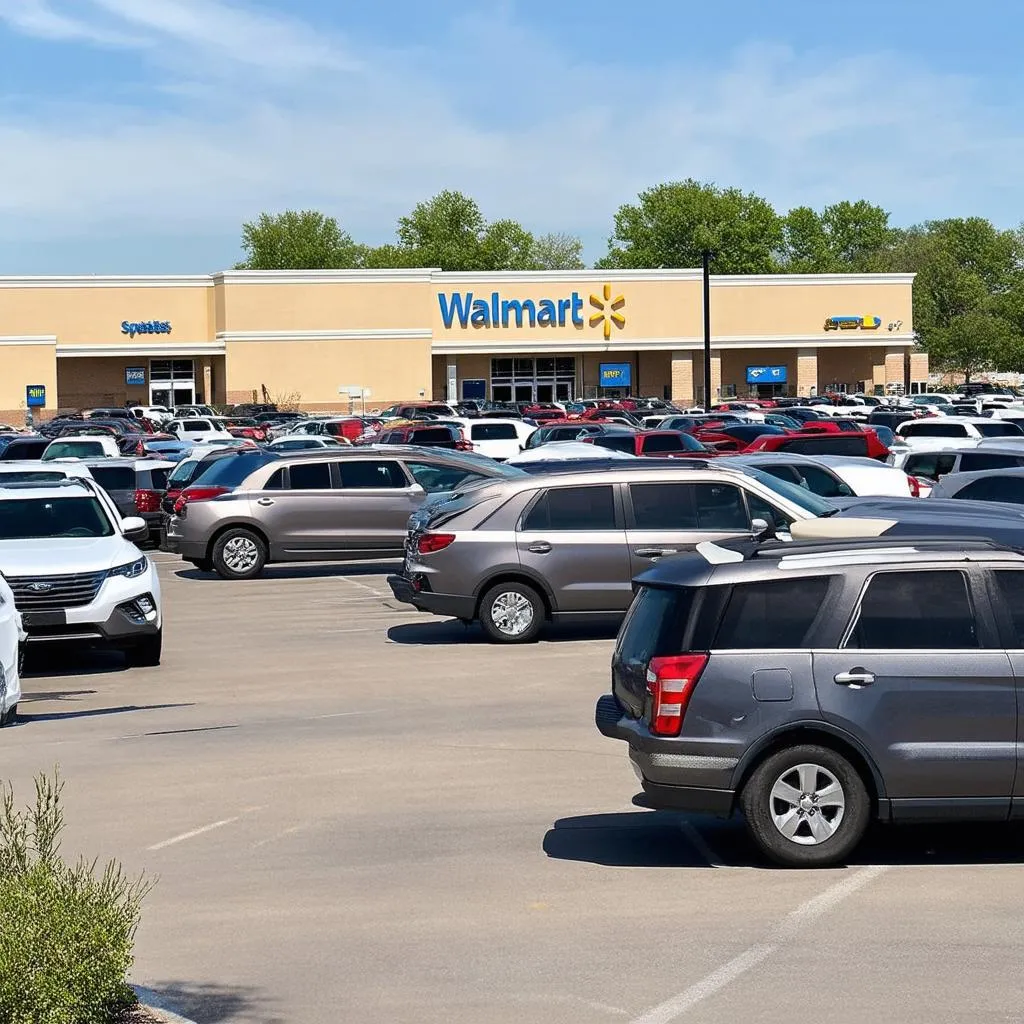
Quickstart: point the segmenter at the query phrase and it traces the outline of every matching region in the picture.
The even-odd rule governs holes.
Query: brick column
[[[885,351],[885,382],[887,386],[891,384],[905,383],[905,348],[887,347]]]
[[[816,347],[807,349],[799,349],[797,353],[797,395],[801,397],[807,397],[818,391],[818,361]]]
[[[687,407],[695,404],[695,379],[694,354],[687,351],[672,351],[671,356],[671,402]]]
[[[722,377],[721,356],[719,352],[712,350],[711,355],[711,404],[716,404],[721,398]]]
[[[911,382],[921,382],[925,384],[927,390],[927,385],[929,374],[929,367],[928,352],[911,351],[910,356],[909,378]]]

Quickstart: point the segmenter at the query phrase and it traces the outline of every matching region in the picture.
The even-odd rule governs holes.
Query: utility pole
[[[710,262],[712,254],[710,250],[704,249],[702,253],[703,283],[703,309],[704,347],[703,351],[704,371],[704,406],[705,412],[710,411],[712,400],[711,363],[711,321],[710,298]]]

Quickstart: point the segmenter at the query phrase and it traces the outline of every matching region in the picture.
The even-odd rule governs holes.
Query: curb
[[[195,1022],[176,1013],[157,992],[137,985],[132,985],[140,1004],[161,1014],[168,1024],[195,1024]]]

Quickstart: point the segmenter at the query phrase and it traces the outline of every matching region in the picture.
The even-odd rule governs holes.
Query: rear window
[[[471,439],[475,441],[502,440],[518,440],[518,434],[514,425],[498,423],[480,423],[471,426]]]
[[[674,452],[690,450],[699,450],[703,447],[695,439],[681,433],[679,434],[660,434],[649,436],[643,439],[643,449],[644,453]]]
[[[213,429],[211,424],[205,421],[197,420],[186,420],[182,422],[182,429],[186,432],[206,432]]]
[[[600,435],[594,438],[593,443],[598,446],[608,449],[632,454],[635,450],[635,441],[633,436]]]
[[[31,470],[0,473],[0,487],[6,484],[21,483],[52,483],[61,481],[67,478],[65,473],[56,471]]]
[[[109,467],[91,466],[90,471],[97,483],[107,491],[118,490],[134,490],[136,485],[134,468],[126,467]]]
[[[454,431],[450,428],[438,427],[440,428],[418,429],[410,432],[409,441],[414,444],[424,444],[447,443],[451,442],[454,438]]]
[[[977,452],[968,452],[961,455],[960,472],[967,472],[997,469],[1013,468],[1024,464],[1024,456],[1019,457],[1012,455]]]
[[[168,470],[165,468],[155,468],[146,470],[150,478],[150,489],[161,490],[166,489],[168,477]]]
[[[809,632],[826,597],[832,576],[759,582],[735,585],[723,615],[714,644],[714,649],[788,649],[804,647]]]
[[[993,476],[980,479],[971,483],[952,496],[958,499],[1006,502],[1018,504],[1024,504],[1024,478],[1017,476]],[[955,476],[949,479],[956,480]]]
[[[920,422],[903,426],[898,433],[905,437],[933,436],[938,437],[966,437],[968,433],[966,426],[961,424],[947,423],[934,423]]]
[[[39,459],[48,446],[49,442],[45,440],[24,441],[20,440],[13,442],[4,449],[1,458],[11,461],[22,459]]]
[[[975,424],[983,437],[1013,436],[1017,437],[1022,436],[1023,431],[1015,424],[1005,420]]]
[[[646,664],[652,658],[682,653],[688,623],[698,592],[696,588],[641,587],[620,630],[615,655],[618,659]]]
[[[932,479],[936,479],[951,472],[956,462],[957,456],[955,452],[939,453],[934,452],[908,456],[902,467],[907,474]]]
[[[46,450],[46,461],[61,458],[72,458],[101,457],[105,454],[103,444],[98,441],[94,442],[84,441],[66,442],[54,441]]]
[[[868,446],[865,438],[857,436],[828,435],[805,437],[790,437],[783,440],[776,450],[796,452],[807,455],[822,454],[856,456],[868,456]]]
[[[214,460],[204,466],[201,462],[199,471],[192,482],[196,482],[201,479],[204,484],[233,488],[238,486],[251,472],[277,459],[273,456],[260,453],[224,457]]]
[[[177,464],[177,465],[168,477],[168,486],[173,488],[176,487],[186,486],[191,480],[198,468],[200,460],[188,459]]]

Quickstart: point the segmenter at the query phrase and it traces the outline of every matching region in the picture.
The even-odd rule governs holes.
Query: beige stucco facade
[[[702,288],[698,270],[462,274],[418,269],[389,271],[229,272],[207,276],[0,278],[0,418],[24,420],[26,385],[44,385],[47,417],[58,409],[137,402],[152,404],[290,400],[309,410],[349,409],[348,387],[369,389],[367,408],[420,398],[558,399],[618,393],[657,395],[691,405],[703,395]],[[714,396],[785,393],[805,395],[838,386],[850,390],[927,382],[927,358],[913,350],[911,275],[761,275],[711,278],[712,388]]]

